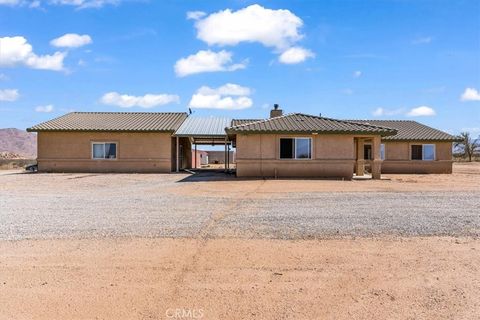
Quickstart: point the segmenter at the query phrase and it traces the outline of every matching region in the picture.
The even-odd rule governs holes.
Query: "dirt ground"
[[[382,180],[355,180],[349,181],[317,179],[306,180],[302,179],[269,179],[265,180],[251,179],[215,181],[215,183],[200,183],[183,185],[176,190],[179,194],[216,195],[220,197],[227,197],[239,193],[243,193],[247,190],[255,191],[252,197],[263,197],[275,194],[289,192],[365,192],[369,191],[376,192],[407,192],[430,191],[453,191],[457,192],[468,191],[480,191],[480,162],[467,163],[461,162],[453,164],[453,174],[382,174]],[[205,182],[212,182],[205,178]]]
[[[170,238],[118,237],[38,239],[0,241],[0,319],[396,319],[477,319],[480,312],[480,238],[457,236],[404,237],[389,235],[374,237],[345,237],[316,240],[212,237],[211,232],[224,216],[221,212],[214,212],[209,219],[203,220],[200,230],[195,236]],[[133,189],[152,183],[151,194],[161,190],[167,194],[201,197],[208,195],[226,203],[243,202],[253,199],[274,197],[280,199],[284,194],[322,192],[410,192],[451,191],[453,198],[461,199],[463,192],[478,195],[480,183],[480,163],[468,164],[455,164],[453,175],[385,175],[382,181],[297,180],[207,180],[180,184],[186,175],[165,175],[164,182],[159,182],[156,175],[116,175]],[[111,192],[107,187],[110,177],[84,174],[56,175],[17,175],[4,171],[0,176],[0,198],[38,193],[46,195],[61,189],[66,195],[88,188],[108,197]]]
[[[480,241],[471,239],[430,237],[401,239],[353,239],[310,241],[199,239],[121,239],[0,242],[0,319],[267,319],[476,319],[480,313]]]

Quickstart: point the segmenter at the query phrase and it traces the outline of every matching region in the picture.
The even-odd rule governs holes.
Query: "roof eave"
[[[115,129],[63,129],[45,129],[27,128],[26,131],[29,132],[119,132],[140,133],[155,133],[153,132],[162,133],[172,133],[176,131],[172,129],[164,130],[137,130]]]
[[[393,138],[389,138],[388,141],[405,142],[449,142],[460,142],[464,140],[462,139],[455,138],[449,139],[437,139],[417,138],[413,139],[401,138],[397,138],[399,139]]]

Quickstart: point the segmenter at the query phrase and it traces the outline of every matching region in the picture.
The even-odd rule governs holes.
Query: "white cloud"
[[[388,109],[380,107],[376,108],[372,113],[372,115],[376,117],[389,116],[393,116],[400,115],[412,117],[421,116],[432,116],[436,115],[436,113],[434,109],[430,107],[426,106],[418,106],[420,107],[413,108],[409,110],[404,109],[406,108]]]
[[[188,76],[188,75],[205,72],[226,71],[233,71],[246,68],[246,61],[242,62],[243,63],[232,64],[232,53],[224,50],[219,52],[215,52],[208,50],[199,50],[197,53],[181,59],[177,61],[174,67],[176,75],[180,77]]]
[[[469,132],[473,134],[473,135],[480,134],[480,127],[465,127],[467,128],[463,128],[462,127],[461,132]]]
[[[221,95],[242,96],[247,96],[251,95],[251,90],[250,88],[241,86],[236,84],[228,83],[220,87],[213,89],[207,86],[204,86],[197,90],[197,93],[200,93],[206,95],[217,94]]]
[[[460,97],[461,101],[480,101],[480,93],[477,89],[473,88],[466,88],[464,92]]]
[[[16,100],[19,98],[20,94],[19,94],[17,89],[0,89],[0,101],[6,101],[11,102]]]
[[[35,109],[36,112],[47,113],[49,113],[53,111],[54,110],[54,106],[50,104],[51,105],[37,106]]]
[[[277,10],[267,9],[257,4],[235,11],[228,9],[211,14],[202,19],[196,20],[195,25],[197,32],[197,38],[211,45],[236,45],[242,42],[257,42],[262,44],[267,47],[273,47],[282,51],[291,46],[303,37],[299,29],[303,26],[303,21],[289,10]]]
[[[5,81],[9,80],[9,77],[6,75],[2,73],[0,73],[0,81]]]
[[[35,1],[31,1],[29,5],[30,8],[40,8],[41,4],[40,0],[33,0]]]
[[[79,47],[92,43],[92,40],[90,36],[85,34],[86,35],[81,35],[73,33],[69,33],[54,39],[50,41],[50,44],[56,47],[76,48]]]
[[[357,70],[357,71],[354,72],[353,75],[354,78],[358,78],[362,76],[362,71]]]
[[[202,11],[188,11],[186,15],[188,20],[197,20],[202,18],[207,15],[206,14],[206,13]]]
[[[50,0],[49,2],[50,4],[59,5],[67,5],[74,6],[80,9],[91,8],[100,8],[106,5],[116,5],[120,3],[122,1],[118,0]]]
[[[0,38],[0,66],[7,67],[12,67],[18,65],[24,65],[31,68],[49,70],[59,71],[63,70],[63,61],[67,54],[64,52],[56,52],[51,55],[46,55],[40,56],[34,53],[32,47],[23,36],[16,36],[14,37],[6,37]]]
[[[413,40],[412,43],[413,44],[427,44],[431,42],[432,41],[432,37],[428,37],[430,36],[426,37],[419,37]]]
[[[288,64],[294,64],[302,62],[309,58],[313,58],[315,55],[311,50],[305,49],[301,47],[291,47],[285,51],[279,56],[279,60],[281,63]]]
[[[168,104],[173,103],[179,103],[180,99],[178,95],[166,94],[147,94],[143,96],[135,96],[123,94],[120,94],[116,92],[110,92],[103,95],[100,100],[103,104],[116,106],[124,108],[128,108],[137,106],[143,108],[150,108],[154,107]]]
[[[218,88],[211,88],[207,86],[203,86],[197,90],[190,100],[189,107],[193,108],[218,109],[236,110],[245,109],[251,107],[253,103],[252,99],[248,96],[252,93],[250,88],[235,84],[228,83]]]
[[[401,114],[405,112],[405,110],[404,108],[392,109],[387,109],[380,107],[379,107],[372,112],[372,115],[377,117],[384,116],[392,116]]]
[[[434,109],[430,107],[426,106],[418,106],[420,107],[413,108],[405,115],[413,117],[420,116],[432,116],[436,115],[436,113]]]
[[[27,6],[31,8],[37,8],[41,7],[42,2],[49,5],[66,5],[78,8],[78,9],[93,8],[100,8],[106,5],[115,5],[119,4],[122,0],[46,0],[42,1],[36,0],[0,0],[0,5],[19,6]]]
[[[19,5],[21,1],[19,0],[0,0],[0,5],[4,5],[11,6]]]

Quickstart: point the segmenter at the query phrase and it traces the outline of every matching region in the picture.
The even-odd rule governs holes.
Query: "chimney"
[[[282,109],[279,109],[279,105],[275,103],[273,108],[270,112],[270,118],[273,118],[278,117],[283,115],[283,113]]]

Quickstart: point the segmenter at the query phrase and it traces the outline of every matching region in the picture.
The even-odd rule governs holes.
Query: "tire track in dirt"
[[[175,306],[175,300],[180,296],[180,292],[184,284],[187,274],[197,271],[199,259],[202,254],[203,250],[206,246],[209,239],[209,235],[219,222],[227,216],[234,214],[235,210],[234,210],[242,200],[257,192],[262,188],[265,183],[263,179],[258,186],[252,190],[236,196],[229,205],[222,209],[215,211],[207,222],[199,231],[197,235],[194,239],[196,240],[196,247],[194,252],[190,259],[186,259],[178,274],[174,276],[172,283],[173,290],[171,296],[172,300],[170,305]]]

